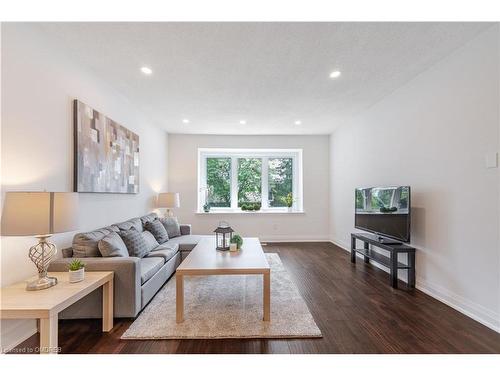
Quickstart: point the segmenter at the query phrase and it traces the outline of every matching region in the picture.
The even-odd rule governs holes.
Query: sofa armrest
[[[51,262],[49,268],[49,272],[61,272],[68,271],[68,265],[72,260],[77,259],[81,260],[85,265],[85,271],[91,272],[94,271],[114,271],[114,302],[115,316],[125,316],[134,317],[141,311],[141,280],[140,276],[141,272],[139,258],[135,257],[88,257],[86,258],[68,258],[58,259]]]
[[[190,235],[191,233],[191,224],[180,224],[180,229],[181,235]]]

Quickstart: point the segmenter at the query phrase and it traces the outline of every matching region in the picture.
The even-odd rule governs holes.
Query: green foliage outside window
[[[261,186],[262,164],[262,159],[252,158],[238,158],[238,207],[241,207],[247,203],[261,203]]]
[[[287,207],[286,198],[291,192],[293,195],[293,177],[292,158],[276,158],[274,159],[269,159],[269,207]]]
[[[259,210],[262,205],[262,158],[238,158],[237,183],[238,188],[237,197],[238,201],[237,205],[244,210]],[[206,203],[211,207],[222,207],[227,208],[231,207],[231,158],[227,157],[222,158],[212,157],[206,159],[207,197]],[[268,181],[269,191],[263,194],[268,194],[269,207],[287,207],[293,199],[293,158],[272,158],[268,160]]]
[[[211,207],[231,207],[231,194],[230,190],[231,178],[231,158],[207,158],[207,184],[208,192],[207,201]]]

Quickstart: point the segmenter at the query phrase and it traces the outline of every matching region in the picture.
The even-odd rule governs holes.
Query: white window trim
[[[206,159],[215,157],[226,158],[231,158],[231,207],[225,208],[219,207],[215,208],[211,208],[210,212],[217,213],[246,213],[237,206],[237,196],[238,192],[237,183],[237,178],[238,158],[262,158],[262,206],[260,212],[268,212],[285,213],[289,210],[285,207],[268,207],[268,165],[267,160],[270,158],[293,158],[293,172],[292,193],[294,197],[294,202],[292,208],[292,213],[303,212],[303,187],[302,164],[302,149],[240,149],[218,148],[198,148],[198,203],[197,212],[202,213],[206,198]]]

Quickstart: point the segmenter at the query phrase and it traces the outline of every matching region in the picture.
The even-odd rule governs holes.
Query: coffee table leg
[[[113,279],[112,279],[103,285],[103,319],[102,328],[103,332],[108,332],[112,330],[113,326]]]
[[[176,322],[181,324],[184,320],[184,294],[183,279],[183,275],[178,273],[176,273]]]
[[[49,317],[40,319],[40,354],[54,354],[58,352],[58,314],[56,313]]]
[[[268,272],[263,274],[263,310],[264,314],[263,319],[265,321],[270,321],[270,306],[271,302],[270,287],[270,272]]]

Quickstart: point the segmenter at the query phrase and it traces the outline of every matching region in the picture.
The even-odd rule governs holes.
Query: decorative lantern
[[[229,250],[231,238],[232,238],[232,234],[234,231],[229,225],[226,221],[221,221],[218,226],[214,231],[216,234],[216,250],[221,250],[225,251]]]

